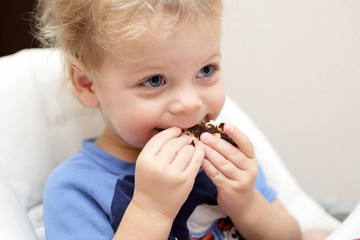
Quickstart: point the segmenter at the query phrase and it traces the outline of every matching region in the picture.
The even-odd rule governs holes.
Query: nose
[[[173,100],[170,105],[169,107],[169,111],[174,114],[184,113],[187,114],[195,111],[199,109],[200,109],[203,104],[202,99],[200,95],[196,90],[187,88],[186,89],[178,90],[180,91],[174,94],[173,95]]]

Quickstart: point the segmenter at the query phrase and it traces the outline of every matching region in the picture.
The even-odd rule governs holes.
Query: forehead
[[[135,61],[144,54],[159,51],[161,51],[154,55],[162,55],[161,49],[166,49],[167,52],[172,52],[172,54],[178,55],[193,47],[199,48],[197,52],[198,55],[203,48],[206,51],[219,51],[221,36],[221,21],[218,19],[199,20],[194,18],[180,24],[170,29],[161,25],[160,20],[154,20],[150,27],[135,39],[130,39],[121,43],[121,44],[113,46],[110,55],[116,54],[117,58],[121,58],[125,61]]]
[[[170,33],[163,35],[160,29],[153,29],[148,31],[141,38],[129,41],[124,45],[119,48],[114,48],[112,52],[104,56],[103,66],[101,68],[101,75],[104,76],[113,69],[117,69],[117,73],[136,74],[140,74],[144,71],[158,71],[162,72],[166,69],[174,69],[174,67],[194,68],[196,69],[210,63],[206,62],[215,57],[221,57],[220,49],[221,29],[221,25],[220,21],[209,21],[205,23],[195,22],[189,21],[175,29]]]

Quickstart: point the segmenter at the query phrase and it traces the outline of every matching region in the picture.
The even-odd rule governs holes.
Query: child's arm
[[[171,229],[173,221],[181,207],[187,198],[193,186],[197,174],[203,161],[205,152],[204,145],[199,142],[195,148],[190,145],[191,141],[190,137],[186,136],[178,137],[182,131],[175,127],[163,131],[152,138],[143,149],[136,162],[134,195],[122,219],[119,227],[115,235],[114,239],[167,239]]]
[[[229,216],[233,222],[237,230],[248,240],[255,239],[259,240],[264,239],[301,239],[300,229],[296,221],[282,206],[276,199],[273,203],[269,203],[254,187],[258,172],[258,168],[253,146],[247,137],[238,129],[232,125],[226,124],[224,128],[225,132],[237,143],[238,148],[234,147],[230,144],[218,138],[206,133],[201,136],[201,141],[205,143],[206,155],[202,166],[205,172],[217,187],[218,193],[218,203],[223,212]]]

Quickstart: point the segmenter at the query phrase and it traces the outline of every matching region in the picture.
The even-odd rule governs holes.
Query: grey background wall
[[[223,53],[224,57],[223,69],[229,95],[243,107],[263,131],[275,147],[287,166],[304,189],[316,199],[321,200],[334,197],[341,199],[360,199],[360,124],[360,1],[356,0],[225,0]]]

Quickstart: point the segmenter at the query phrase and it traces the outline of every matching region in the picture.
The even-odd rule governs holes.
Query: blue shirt
[[[83,148],[75,155],[57,167],[49,177],[46,185],[44,197],[44,217],[47,240],[61,239],[72,240],[86,239],[87,240],[112,239],[127,207],[132,198],[134,187],[135,164],[123,161],[105,152],[94,144],[94,139],[83,141]],[[228,217],[221,212],[217,205],[217,191],[215,186],[201,169],[196,178],[194,186],[188,198],[180,210],[173,223],[169,239],[200,239],[211,236],[215,239],[229,239],[227,235],[235,236],[239,235]],[[260,167],[255,186],[270,203],[276,198],[276,192],[267,185]],[[240,237],[230,239],[242,239]]]

